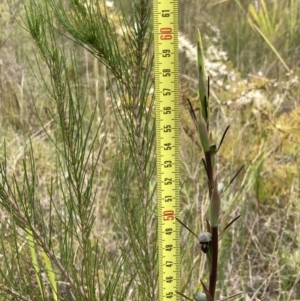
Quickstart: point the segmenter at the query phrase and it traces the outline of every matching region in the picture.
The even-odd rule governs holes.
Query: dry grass
[[[219,177],[227,182],[242,163],[246,164],[245,171],[225,194],[223,198],[221,223],[225,226],[231,219],[241,213],[241,218],[222,237],[221,244],[218,295],[225,296],[241,291],[246,293],[246,300],[300,300],[300,241],[299,236],[300,204],[299,200],[300,182],[299,172],[300,130],[299,97],[300,93],[298,57],[287,61],[295,73],[285,76],[284,69],[267,46],[255,34],[244,19],[243,14],[233,2],[223,0],[224,4],[212,5],[209,0],[199,4],[195,1],[181,1],[181,28],[192,48],[196,37],[194,24],[203,29],[207,51],[207,68],[212,77],[212,118],[214,126],[213,138],[218,141],[226,125],[230,124],[230,131],[221,149],[218,164]],[[26,59],[33,64],[33,70],[37,71],[34,64],[35,58],[32,53],[32,43],[26,34],[10,16],[6,2],[0,0],[0,13],[7,18],[1,18],[0,43],[0,111],[1,161],[4,156],[3,140],[5,139],[9,175],[21,179],[23,171],[22,162],[30,136],[36,160],[38,183],[36,189],[46,208],[49,201],[47,187],[52,176],[56,171],[55,151],[36,114],[36,110],[50,135],[55,135],[55,128],[47,111],[52,102],[32,74]],[[96,186],[98,203],[95,212],[97,217],[93,231],[94,238],[113,256],[117,251],[119,235],[114,229],[115,222],[112,217],[114,192],[111,179],[120,135],[113,112],[112,102],[107,95],[106,69],[94,58],[85,51],[77,49],[78,55],[82,57],[79,67],[90,107],[98,106],[97,119],[106,116],[103,128],[108,134],[100,160]],[[208,204],[208,196],[204,193],[205,181],[199,150],[184,103],[186,97],[195,98],[196,63],[187,53],[181,52],[182,97],[181,168],[181,219],[197,233],[202,233]],[[205,276],[205,263],[194,238],[182,230],[182,290],[188,295],[195,291],[201,277]],[[299,38],[296,34],[291,41],[290,45],[299,45]],[[287,58],[287,49],[282,49],[282,55]],[[5,215],[2,211],[2,223],[6,222]],[[290,51],[299,53],[297,46]],[[245,1],[245,5],[254,1]],[[282,6],[285,1],[278,1]]]

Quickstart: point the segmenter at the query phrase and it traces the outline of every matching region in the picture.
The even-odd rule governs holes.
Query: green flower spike
[[[201,113],[199,116],[199,121],[198,118],[196,116],[195,112],[191,103],[189,99],[187,99],[189,106],[189,110],[195,125],[198,130],[198,132],[203,150],[205,153],[210,152],[211,147],[208,133],[207,126],[203,117]]]

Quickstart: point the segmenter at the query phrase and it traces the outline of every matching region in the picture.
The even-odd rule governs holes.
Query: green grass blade
[[[53,298],[53,300],[57,301],[58,300],[57,289],[57,285],[55,277],[55,274],[52,267],[51,262],[49,257],[43,249],[42,254],[43,258],[45,263],[46,271],[49,281],[51,285],[52,292]]]
[[[38,285],[42,296],[43,296],[43,291],[42,286],[39,275],[40,275],[40,268],[38,262],[37,256],[36,249],[32,232],[31,230],[27,228],[26,230],[28,234],[28,243],[30,250],[31,254],[32,262],[35,272]]]

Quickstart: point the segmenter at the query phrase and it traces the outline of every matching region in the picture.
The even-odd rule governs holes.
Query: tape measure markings
[[[179,217],[179,102],[178,73],[178,5],[176,1],[162,1],[154,0],[153,5],[153,9],[155,52],[155,80],[156,114],[157,186],[158,208],[158,235],[159,257],[159,300],[179,300],[180,296],[176,293],[180,288],[180,229],[179,225],[176,221],[175,217]]]

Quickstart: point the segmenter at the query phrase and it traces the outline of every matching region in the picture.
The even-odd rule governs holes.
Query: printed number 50
[[[163,221],[175,220],[174,219],[174,211],[172,210],[166,210],[168,211],[164,211],[163,214]]]

